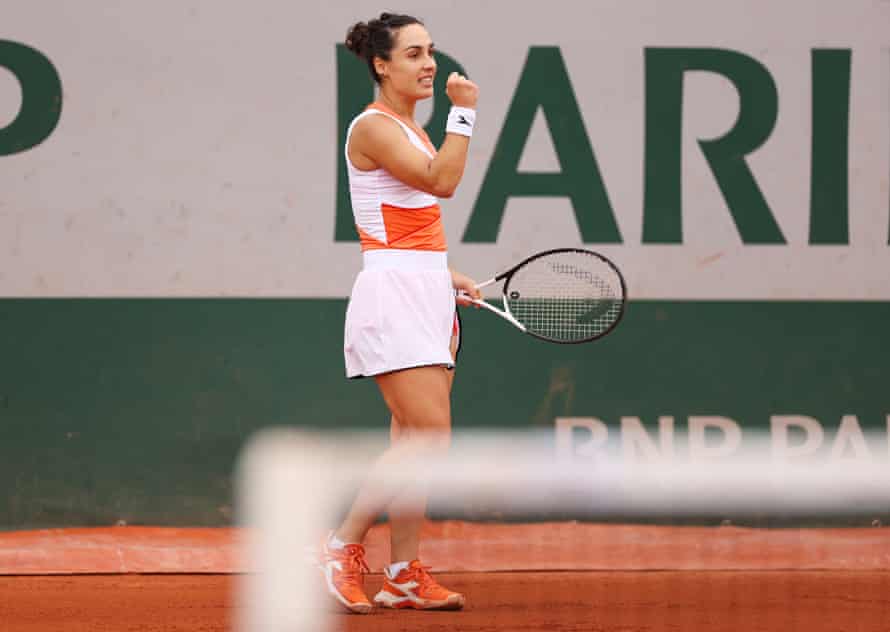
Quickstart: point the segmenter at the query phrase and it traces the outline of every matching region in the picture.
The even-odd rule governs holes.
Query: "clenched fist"
[[[478,86],[464,76],[452,71],[448,77],[446,83],[446,93],[454,106],[472,108],[476,107],[478,96]]]

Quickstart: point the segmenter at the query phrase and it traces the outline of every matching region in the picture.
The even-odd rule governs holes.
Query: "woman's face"
[[[387,86],[401,95],[418,100],[433,96],[433,82],[436,71],[436,63],[433,55],[434,47],[429,34],[425,28],[418,24],[411,24],[394,31],[394,44],[388,61],[375,57],[375,67],[382,80],[382,86]]]

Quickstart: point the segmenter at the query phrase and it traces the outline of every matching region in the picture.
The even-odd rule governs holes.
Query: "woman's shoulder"
[[[351,138],[358,140],[368,140],[375,143],[384,142],[397,142],[405,137],[405,133],[401,123],[396,119],[387,113],[380,110],[368,108],[353,120]]]

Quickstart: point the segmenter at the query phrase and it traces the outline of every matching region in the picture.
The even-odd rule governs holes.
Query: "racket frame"
[[[612,331],[623,317],[627,299],[627,291],[625,279],[616,265],[610,260],[597,252],[580,248],[557,248],[535,253],[507,270],[490,279],[476,285],[476,289],[481,289],[503,280],[502,297],[504,309],[502,310],[482,299],[475,299],[462,292],[461,297],[479,307],[489,310],[515,326],[522,331],[539,339],[558,344],[577,344],[589,342],[601,338]],[[605,263],[613,270],[621,285],[621,307],[617,318],[609,327],[595,336],[577,340],[560,340],[540,335],[531,331],[513,316],[510,310],[508,302],[508,290],[510,278],[522,267],[528,263],[539,258],[561,252],[577,252],[596,257]]]

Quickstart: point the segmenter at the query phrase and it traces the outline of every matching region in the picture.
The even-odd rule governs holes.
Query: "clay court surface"
[[[531,572],[441,574],[442,582],[468,594],[468,607],[462,612],[379,611],[366,616],[334,615],[332,629],[354,631],[520,631],[547,630],[551,632],[574,631],[763,631],[884,631],[890,629],[890,572],[802,571],[729,572],[651,571],[647,572]],[[237,615],[233,598],[237,575],[81,575],[77,576],[0,577],[0,628],[6,632],[102,632],[227,631]],[[378,574],[367,579],[368,588],[374,590],[381,579]]]
[[[853,632],[890,631],[890,528],[813,529],[759,529],[735,527],[675,527],[557,523],[517,525],[440,522],[425,525],[422,554],[444,586],[466,593],[468,605],[462,612],[378,611],[367,616],[331,614],[332,631],[480,631],[721,632],[798,631]],[[234,529],[165,529],[126,527],[106,529],[71,529],[0,533],[0,632],[229,631],[238,617],[237,589],[243,578],[242,533]],[[369,567],[379,570],[388,558],[388,530],[385,525],[372,529],[366,541]],[[383,582],[380,574],[366,576],[365,589],[371,596]]]

